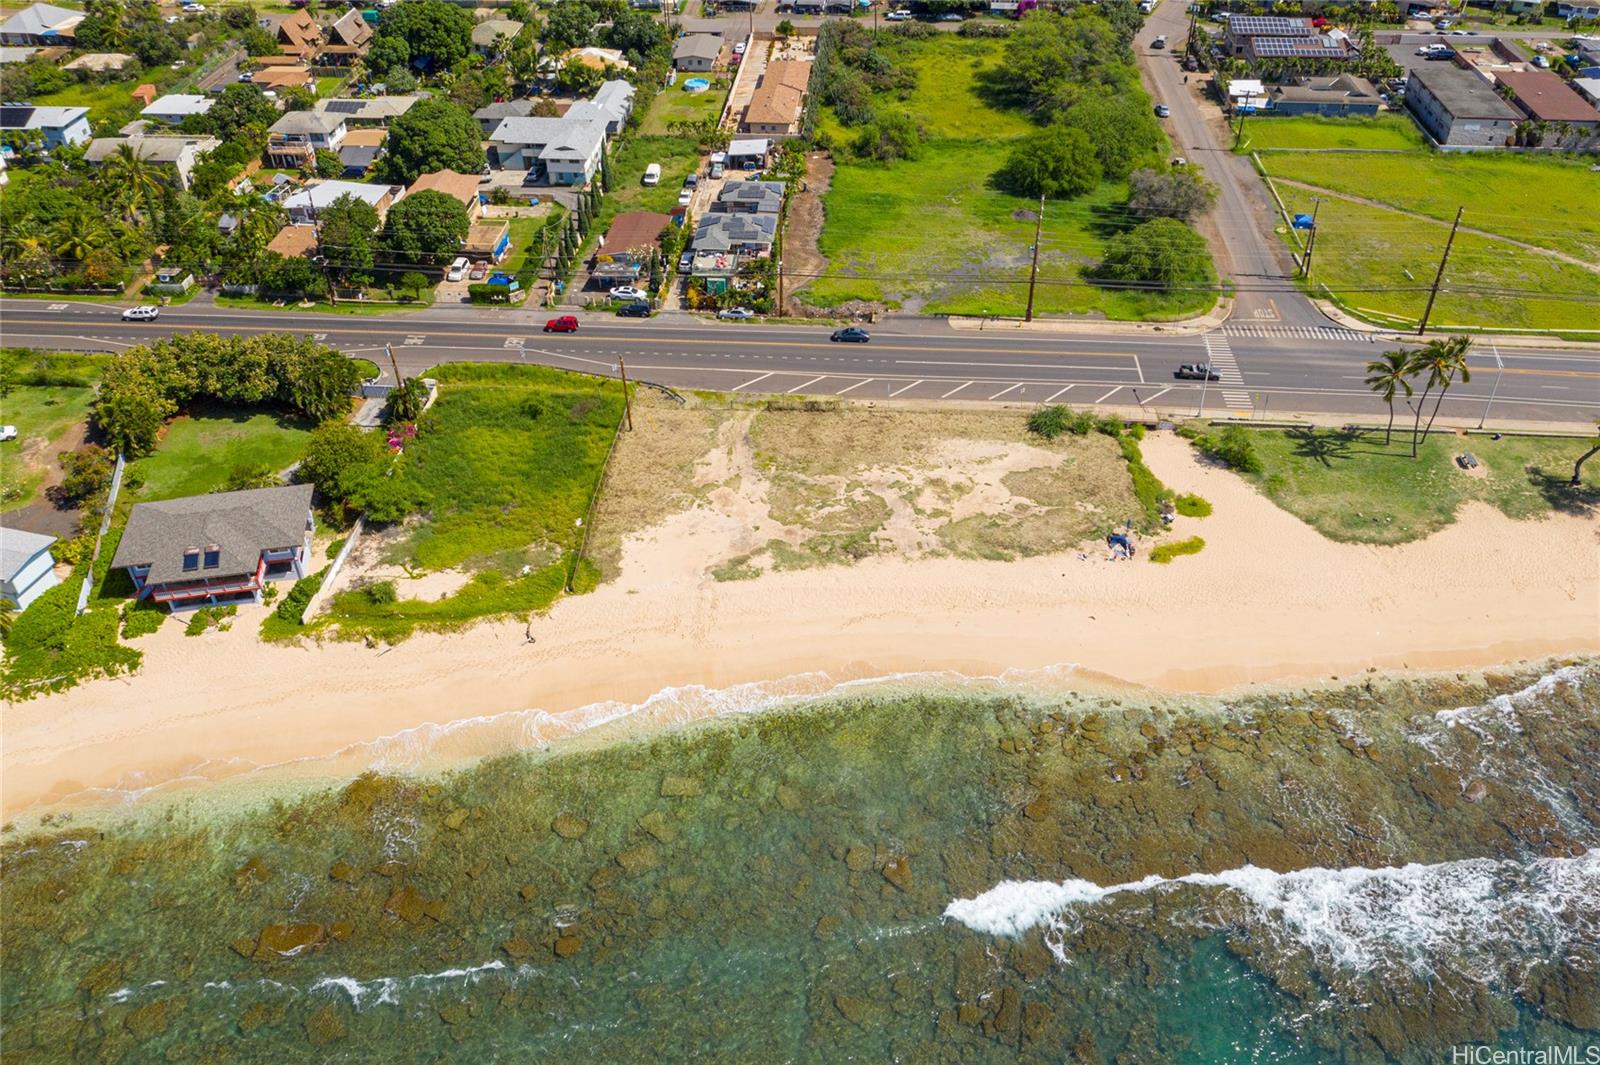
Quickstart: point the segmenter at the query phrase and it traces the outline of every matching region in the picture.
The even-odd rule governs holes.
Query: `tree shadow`
[[[1583,517],[1588,517],[1600,510],[1600,488],[1586,482],[1575,486],[1570,483],[1570,474],[1565,472],[1552,474],[1538,467],[1528,466],[1526,470],[1529,482],[1553,509],[1560,513]]]
[[[1323,431],[1315,428],[1294,428],[1286,431],[1286,437],[1293,442],[1293,453],[1298,457],[1310,459],[1330,469],[1335,460],[1348,460],[1352,453],[1352,446],[1365,432],[1360,430],[1344,429]]]

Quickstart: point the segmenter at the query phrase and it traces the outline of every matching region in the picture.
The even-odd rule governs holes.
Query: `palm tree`
[[[102,220],[90,214],[85,207],[56,219],[47,232],[52,249],[58,255],[80,261],[105,243],[111,234]]]
[[[1380,359],[1369,362],[1366,367],[1368,375],[1364,382],[1373,391],[1379,394],[1388,407],[1389,414],[1385,437],[1385,447],[1390,445],[1395,414],[1394,402],[1398,391],[1403,389],[1405,395],[1408,399],[1415,393],[1409,378],[1412,372],[1412,354],[1404,349],[1395,349],[1384,353]]]
[[[1410,368],[1412,375],[1427,374],[1424,390],[1415,410],[1412,446],[1412,458],[1417,456],[1420,440],[1429,434],[1445,394],[1458,376],[1462,383],[1470,382],[1470,369],[1465,359],[1472,343],[1466,336],[1457,336],[1430,341],[1424,348],[1413,353]],[[1435,405],[1425,428],[1420,428],[1422,412],[1429,392],[1438,389]]]

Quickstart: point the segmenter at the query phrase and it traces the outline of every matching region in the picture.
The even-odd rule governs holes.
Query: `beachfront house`
[[[0,600],[19,611],[24,610],[43,593],[60,582],[54,573],[54,561],[50,550],[57,537],[10,528],[0,527]]]
[[[221,604],[259,603],[266,581],[304,576],[312,538],[311,485],[299,485],[201,495],[137,504],[132,509],[111,566],[127,570],[139,599],[165,605],[173,612]]]

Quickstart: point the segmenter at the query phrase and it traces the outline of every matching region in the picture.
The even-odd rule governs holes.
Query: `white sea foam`
[[[1249,905],[1252,926],[1258,923],[1305,947],[1319,962],[1339,970],[1364,973],[1399,964],[1423,975],[1444,968],[1478,979],[1493,979],[1508,951],[1555,958],[1576,943],[1591,951],[1600,943],[1600,854],[1599,850],[1578,858],[1546,858],[1526,862],[1480,859],[1379,868],[1309,868],[1283,874],[1249,865],[1219,873],[1166,878],[1156,876],[1104,887],[1082,879],[1058,883],[1005,881],[977,897],[952,901],[943,915],[981,933],[1014,937],[1041,926],[1060,960],[1068,960],[1062,938],[1084,911],[1113,896],[1175,891],[1182,887],[1223,889]],[[1218,927],[1232,922],[1228,917],[1205,918]]]
[[[1487,703],[1437,711],[1434,716],[1436,720],[1450,728],[1465,726],[1482,735],[1486,734],[1483,726],[1491,722],[1501,723],[1514,732],[1522,732],[1518,715],[1562,685],[1581,683],[1593,667],[1585,664],[1562,667],[1540,677],[1533,683],[1517,691],[1494,696]]]
[[[426,987],[435,983],[460,981],[464,985],[474,985],[487,974],[504,970],[508,967],[502,960],[493,960],[465,968],[453,968],[433,973],[416,974],[406,977],[378,977],[364,981],[348,976],[324,976],[309,987],[311,993],[334,991],[342,992],[349,997],[354,1008],[359,1011],[368,1005],[399,1004],[395,994],[403,987],[408,988]]]

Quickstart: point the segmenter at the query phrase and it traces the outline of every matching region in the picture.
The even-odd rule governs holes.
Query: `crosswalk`
[[[1223,326],[1222,331],[1226,336],[1264,338],[1282,338],[1345,341],[1360,341],[1370,339],[1367,334],[1346,328],[1322,326],[1296,326],[1241,323],[1231,323]]]
[[[1216,333],[1209,333],[1203,338],[1210,364],[1217,370],[1220,377],[1220,389],[1227,407],[1235,409],[1252,409],[1252,404],[1227,337]]]

